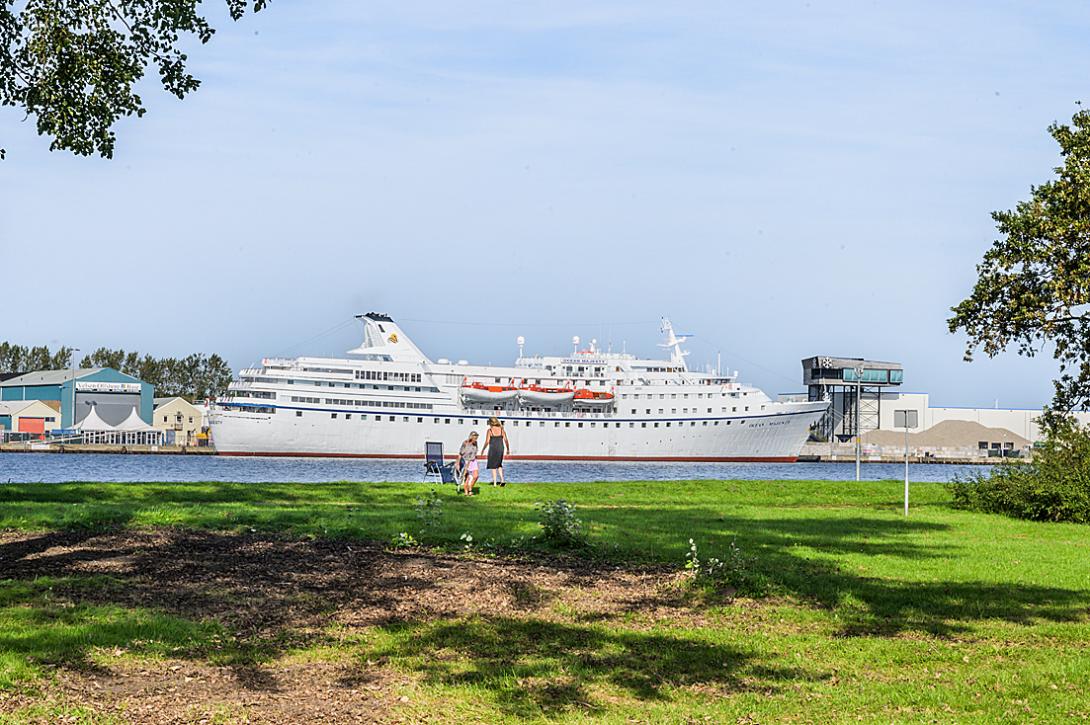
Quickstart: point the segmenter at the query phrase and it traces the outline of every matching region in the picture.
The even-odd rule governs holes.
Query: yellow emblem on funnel
[[[395,332],[388,337],[388,342],[392,343],[396,343],[398,342],[398,338]]]

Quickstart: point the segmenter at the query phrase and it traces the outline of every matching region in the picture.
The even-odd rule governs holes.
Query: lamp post
[[[857,482],[861,480],[861,441],[860,416],[862,379],[864,369],[862,363],[855,368],[856,382],[855,411],[855,434],[856,438],[855,455],[855,479]]]
[[[71,423],[70,427],[74,427],[76,423],[75,419],[76,413],[76,375],[77,369],[75,366],[74,354],[80,352],[80,348],[73,348],[71,352],[73,356],[70,362],[72,366],[72,376],[71,380],[72,392],[71,419]]]
[[[904,493],[904,515],[908,517],[909,501],[909,470],[908,447],[908,434],[909,428],[916,428],[918,425],[918,411],[914,410],[894,410],[894,427],[903,427],[905,434],[904,456],[905,464]]]

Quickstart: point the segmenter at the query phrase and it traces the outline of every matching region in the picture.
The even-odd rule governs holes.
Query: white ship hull
[[[812,426],[825,411],[825,403],[794,403],[773,414],[723,418],[699,417],[652,420],[571,414],[543,417],[500,415],[512,447],[507,459],[522,460],[650,461],[742,461],[795,462]],[[301,418],[288,409],[270,413],[219,410],[213,414],[214,445],[219,453],[227,455],[314,456],[377,458],[422,458],[426,441],[441,441],[449,455],[456,452],[471,430],[484,431],[489,414],[460,413],[392,414],[340,411],[334,420],[328,411],[306,411]]]

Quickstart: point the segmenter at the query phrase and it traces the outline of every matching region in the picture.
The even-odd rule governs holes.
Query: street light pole
[[[855,479],[857,482],[861,480],[861,441],[860,418],[861,394],[861,387],[863,372],[863,366],[861,365],[855,369],[856,375],[855,423],[856,446],[855,447]]]
[[[76,405],[76,383],[75,379],[77,370],[75,364],[74,354],[81,351],[79,348],[73,348],[71,352],[73,356],[70,362],[72,369],[71,385],[72,387],[71,427],[75,427]]]
[[[904,498],[904,515],[908,517],[909,499],[909,470],[908,447],[908,428],[907,413],[906,415],[904,456],[905,464],[905,475]]]

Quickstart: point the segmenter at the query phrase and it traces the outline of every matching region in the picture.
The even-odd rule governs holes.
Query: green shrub
[[[391,548],[398,549],[415,547],[419,545],[416,539],[409,532],[400,532],[392,537],[390,541]]]
[[[563,548],[570,548],[586,545],[586,536],[583,524],[575,515],[575,505],[562,499],[550,502],[540,503],[536,506],[540,513],[540,518],[539,522],[542,529],[541,540],[550,545]]]
[[[1069,419],[1056,419],[1051,422],[1043,446],[1036,451],[1031,464],[998,466],[989,472],[954,481],[949,486],[956,505],[962,508],[1039,521],[1090,523],[1090,431]]]
[[[442,503],[442,498],[436,490],[432,488],[423,496],[416,498],[414,506],[415,513],[421,527],[421,531],[427,531],[437,527],[441,520],[443,512]]]
[[[698,587],[711,589],[721,592],[728,587],[740,593],[752,596],[761,596],[768,593],[770,584],[767,578],[758,570],[756,557],[745,554],[732,539],[725,558],[721,559],[714,557],[703,559],[699,557],[697,544],[690,538],[685,567],[690,583]]]

